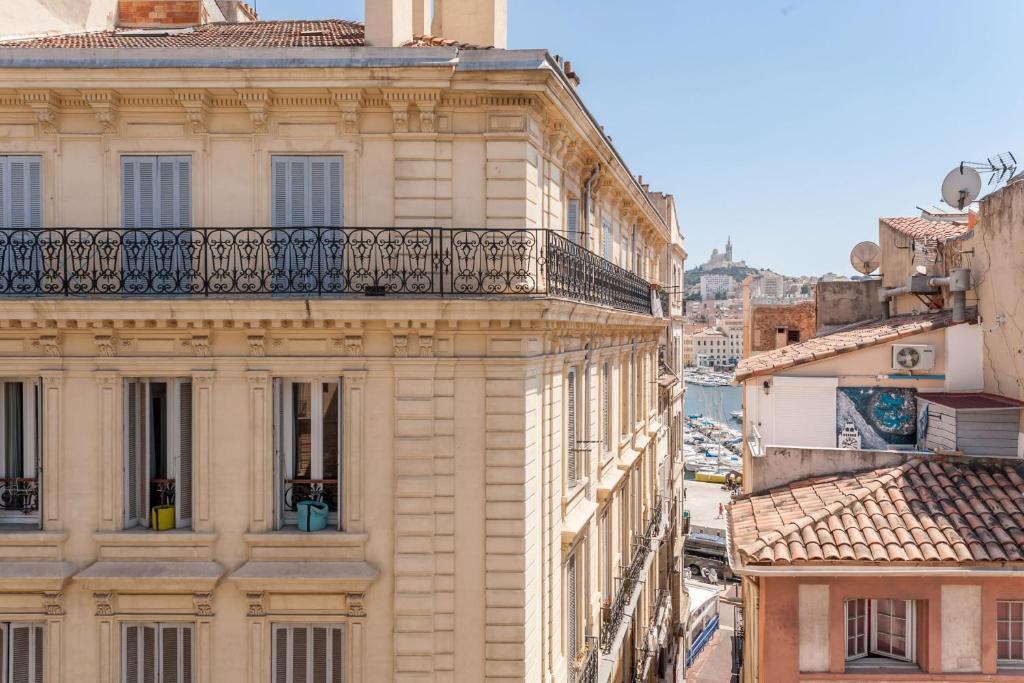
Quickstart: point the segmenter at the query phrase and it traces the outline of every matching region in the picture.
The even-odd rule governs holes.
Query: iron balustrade
[[[176,492],[176,483],[174,479],[161,478],[150,480],[150,499],[153,505],[166,506],[175,504]]]
[[[625,618],[625,613],[636,587],[643,582],[642,575],[644,567],[649,556],[653,551],[652,542],[659,540],[664,510],[662,498],[658,496],[653,507],[651,516],[642,535],[638,535],[634,545],[634,550],[630,563],[624,569],[615,599],[609,607],[602,609],[601,649],[606,654],[610,653],[615,638]]]
[[[214,228],[57,228],[0,230],[0,296],[102,296],[119,297],[292,295],[305,297],[347,295],[422,295],[437,296],[540,295],[570,299],[648,315],[654,314],[651,283],[553,232],[541,229],[476,229],[396,227]]]
[[[38,511],[39,497],[38,479],[33,478],[15,477],[11,478],[0,478],[0,510],[21,512],[25,514],[29,514]]]
[[[586,636],[586,649],[582,654],[578,667],[574,667],[573,683],[596,683],[598,678],[599,668],[599,652],[597,638],[590,636]]]

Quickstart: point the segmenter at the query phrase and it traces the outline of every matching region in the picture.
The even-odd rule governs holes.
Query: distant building
[[[785,294],[785,280],[782,275],[769,271],[765,271],[754,277],[752,285],[751,297],[756,298],[774,299],[783,298]]]
[[[709,271],[717,269],[735,267],[746,267],[745,261],[733,261],[733,246],[730,238],[728,238],[723,252],[720,252],[717,248],[713,249],[709,260],[700,266],[700,270],[705,271]]]
[[[724,274],[706,274],[701,276],[700,280],[701,300],[707,300],[722,296],[728,297],[732,295],[736,286],[735,280],[732,276]]]
[[[728,348],[729,344],[728,336],[720,330],[713,328],[708,328],[691,336],[690,341],[692,348],[690,355],[693,359],[693,365],[709,367],[719,366],[728,364],[729,360]]]

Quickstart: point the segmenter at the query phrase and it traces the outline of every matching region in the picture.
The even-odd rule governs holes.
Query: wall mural
[[[916,390],[908,389],[877,387],[842,387],[837,389],[837,444],[839,448],[874,450],[884,450],[894,446],[915,446],[917,441],[917,413]]]

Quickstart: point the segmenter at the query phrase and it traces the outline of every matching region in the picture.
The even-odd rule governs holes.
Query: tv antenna
[[[880,248],[876,243],[869,241],[865,241],[857,244],[852,250],[850,256],[850,261],[853,268],[865,276],[869,275],[879,267],[880,263]]]
[[[990,157],[983,162],[963,161],[947,175],[943,182],[942,189],[943,200],[952,207],[962,210],[976,199],[980,193],[982,184],[982,176],[987,176],[989,186],[997,185],[1013,177],[1017,169],[1017,161],[1011,151]]]

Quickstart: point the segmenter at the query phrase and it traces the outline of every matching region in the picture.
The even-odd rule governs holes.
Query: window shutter
[[[579,200],[575,199],[568,200],[567,215],[567,227],[568,239],[574,243],[579,244]]]
[[[331,630],[331,675],[329,683],[344,683],[346,677],[345,638],[345,630],[343,626],[333,626]]]
[[[176,494],[175,499],[180,527],[191,526],[192,510],[193,476],[192,395],[192,384],[189,380],[179,383],[179,460],[176,484]]]
[[[286,227],[288,223],[288,169],[287,158],[275,156],[272,160],[272,226],[277,227]]]
[[[9,670],[10,676],[7,683],[43,683],[43,629],[41,625],[35,624],[14,624],[9,625],[10,635]]]
[[[158,212],[156,203],[159,193],[157,186],[157,157],[125,156],[122,160],[122,228],[147,228],[156,227],[156,219]]]
[[[309,216],[307,209],[307,171],[309,167],[308,159],[292,157],[288,163],[289,171],[288,189],[289,201],[287,222],[288,227],[306,227]]]
[[[273,381],[273,442],[274,478],[275,482],[274,491],[274,500],[275,526],[279,529],[283,522],[284,494],[284,480],[285,436],[284,426],[285,422],[284,381],[276,377]]]
[[[292,679],[289,683],[310,683],[308,674],[309,668],[309,629],[306,627],[293,627],[291,635],[292,644],[291,653],[291,659]]]
[[[145,624],[141,626],[140,650],[141,670],[140,683],[157,683],[157,628],[153,625]]]
[[[157,157],[159,198],[158,224],[162,228],[186,228],[191,226],[191,157]]]
[[[8,162],[6,158],[0,156],[0,229],[10,228],[10,210],[8,205],[9,197],[9,191],[7,188],[7,183],[9,179]]]
[[[568,557],[566,572],[566,583],[567,597],[566,620],[567,658],[569,669],[569,681],[575,680],[575,672],[573,668],[573,662],[578,652],[577,629],[577,569],[576,556],[575,552]]]
[[[160,625],[160,683],[181,683],[181,670],[179,658],[180,652],[180,626],[168,626]]]
[[[41,157],[8,157],[0,160],[0,227],[15,228],[38,228],[42,226],[42,162]]]
[[[179,626],[181,634],[181,673],[180,683],[193,683],[193,627],[188,625]]]
[[[328,677],[330,666],[329,640],[330,630],[329,626],[312,626],[312,678],[310,683],[330,683]]]
[[[328,218],[328,225],[332,227],[341,227],[344,223],[343,167],[342,157],[330,157],[327,162],[328,191],[327,198],[329,203]]]
[[[125,520],[125,527],[133,526],[139,523],[139,500],[140,474],[139,469],[140,453],[142,445],[139,432],[140,414],[140,393],[141,385],[134,381],[126,381],[125,386],[126,398],[125,421],[125,482],[124,486]]]
[[[273,683],[290,683],[289,678],[289,660],[288,653],[290,637],[290,629],[282,626],[275,626],[273,630]]]
[[[602,408],[603,412],[602,419],[602,428],[604,444],[606,450],[611,451],[612,447],[611,414],[611,376],[609,363],[605,363],[603,368],[602,387],[603,394],[602,399]]]
[[[327,226],[328,196],[328,183],[326,161],[320,158],[312,158],[310,162],[310,199],[309,226]]]
[[[576,413],[577,412],[576,399],[577,381],[575,368],[567,373],[567,404],[566,408],[567,416],[566,422],[567,426],[567,476],[569,487],[574,486],[577,479],[577,462],[576,458],[577,452]]]

